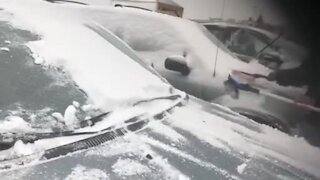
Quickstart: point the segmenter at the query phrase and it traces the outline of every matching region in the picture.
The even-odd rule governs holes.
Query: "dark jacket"
[[[290,69],[282,70],[278,70],[274,75],[274,79],[279,85],[288,86],[293,86],[300,87],[305,85],[308,86],[308,90],[306,95],[312,98],[316,101],[316,105],[319,106],[320,104],[320,62],[310,58],[307,58],[299,67]]]

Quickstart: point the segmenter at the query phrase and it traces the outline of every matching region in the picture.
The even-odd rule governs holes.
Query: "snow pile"
[[[33,129],[32,129],[31,125],[25,121],[20,117],[16,116],[8,116],[2,121],[0,121],[0,132],[31,132],[35,130]]]
[[[66,125],[70,128],[74,128],[75,126],[78,122],[78,120],[76,116],[77,109],[76,108],[74,105],[69,105],[65,111],[64,117],[64,121]]]
[[[119,175],[120,176],[124,176],[141,175],[146,173],[150,173],[151,171],[147,166],[143,165],[140,163],[131,159],[120,159],[122,158],[118,159],[116,163],[112,166],[113,172]]]
[[[66,71],[71,74],[73,80],[87,93],[92,104],[106,111],[118,106],[127,104],[142,99],[168,95],[170,86],[163,83],[161,79],[146,70],[116,48],[111,44],[96,33],[84,26],[83,23],[90,23],[86,14],[81,12],[82,7],[53,4],[37,0],[23,1],[14,0],[13,1],[3,0],[0,5],[5,9],[13,13],[14,17],[11,23],[18,26],[31,30],[43,37],[38,41],[30,42],[27,44],[36,57],[36,63],[40,63],[62,67]],[[41,58],[45,61],[43,62],[37,59]],[[157,91],[152,90],[157,88]]]
[[[65,179],[66,180],[108,180],[109,178],[108,174],[99,169],[93,169],[87,168],[81,165],[79,165],[72,169],[71,175],[70,173]]]
[[[18,141],[14,144],[12,154],[17,155],[17,156],[28,155],[34,152],[34,146],[33,146],[29,144],[25,144],[20,140]]]

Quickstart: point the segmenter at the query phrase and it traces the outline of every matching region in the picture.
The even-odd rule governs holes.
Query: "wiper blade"
[[[36,133],[20,133],[22,134],[16,133],[0,133],[0,151],[5,150],[10,148],[14,145],[16,141],[20,140],[25,143],[32,143],[38,140],[59,137],[69,136],[86,135],[95,134],[110,129],[110,127],[102,130],[96,131],[83,132],[67,131],[58,132]],[[82,128],[90,126],[92,126],[98,122],[102,121],[105,117],[106,116],[110,114],[112,112],[106,112],[87,120],[81,121],[80,123],[80,127]],[[158,97],[146,100],[142,100],[135,103],[133,106],[140,105],[138,104],[150,102],[156,100],[160,100],[164,99],[171,100],[176,100],[182,97],[181,95],[172,95],[170,96]],[[129,120],[125,121],[125,123],[132,123],[136,121],[140,118],[141,118],[141,115],[130,118]],[[180,102],[179,105],[183,105]]]
[[[51,138],[67,136],[85,135],[94,134],[98,132],[83,132],[67,131],[63,131],[61,132],[54,132],[34,133],[0,133],[0,151],[3,150],[11,148],[15,143],[16,141],[20,140],[25,143],[32,143],[38,140]],[[86,120],[80,122],[80,128],[89,127],[87,126],[92,126],[98,122],[102,121],[110,112],[106,112],[108,113],[103,113],[90,119]]]
[[[68,0],[44,0],[52,3],[59,2],[66,2],[71,3],[84,5],[88,5],[88,4],[76,1]]]
[[[149,99],[143,100],[141,100],[133,104],[133,106],[134,106],[144,103],[150,102],[156,100],[176,100],[182,97],[180,96],[182,95],[171,95],[169,96],[157,97]]]
[[[95,125],[96,123],[102,121],[105,117],[106,116],[110,114],[110,112],[105,112],[107,113],[103,113],[90,119],[86,120],[80,122],[80,128],[82,128]]]

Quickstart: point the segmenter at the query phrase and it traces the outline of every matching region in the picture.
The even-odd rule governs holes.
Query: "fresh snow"
[[[65,179],[66,180],[106,180],[110,179],[108,174],[99,169],[88,168],[84,166],[80,165],[79,165],[72,169],[71,175],[70,173]]]
[[[239,172],[237,173],[242,174],[247,166],[247,164],[245,163],[242,164],[237,167],[237,170]]]
[[[31,125],[20,117],[16,116],[8,116],[2,121],[0,121],[0,132],[32,132],[35,130],[33,129],[32,129]]]
[[[209,143],[213,146],[228,150],[231,148],[239,152],[244,152],[250,156],[264,158],[268,157],[283,161],[291,165],[292,166],[320,177],[320,174],[318,170],[320,166],[320,149],[311,145],[305,140],[303,138],[293,137],[279,131],[277,131],[267,126],[261,126],[262,132],[253,131],[241,125],[202,111],[203,110],[198,110],[188,107],[177,109],[170,117],[173,126],[181,128],[191,133],[197,137]],[[203,121],[206,123],[198,123]]]
[[[64,119],[65,123],[68,127],[73,128],[74,126],[78,121],[77,117],[76,116],[77,109],[76,108],[74,105],[69,105],[65,111],[64,115]]]
[[[62,114],[58,112],[54,112],[53,114],[52,112],[52,116],[57,120],[61,122],[64,122],[64,118]]]
[[[171,127],[162,123],[163,122],[153,121],[155,122],[151,122],[148,127],[149,128],[154,132],[167,138],[176,143],[182,143],[188,141],[184,137]]]
[[[127,136],[118,139],[113,142],[108,143],[101,148],[93,150],[89,150],[86,154],[88,156],[101,156],[106,157],[115,156],[121,154],[128,154],[128,156],[137,155],[141,159],[145,159],[146,154],[150,154],[153,158],[152,160],[148,162],[151,167],[159,167],[156,169],[164,172],[165,179],[173,179],[186,180],[191,179],[181,172],[175,167],[171,165],[166,157],[163,157],[159,154],[153,151],[147,141],[149,137],[144,135],[128,134]]]
[[[137,161],[130,159],[123,159],[119,158],[116,163],[112,166],[113,172],[119,175],[120,176],[126,176],[141,175],[146,173],[150,173],[151,171],[148,167],[142,164]]]
[[[74,107],[79,108],[80,106],[79,102],[75,101],[72,102],[74,103],[72,103]]]

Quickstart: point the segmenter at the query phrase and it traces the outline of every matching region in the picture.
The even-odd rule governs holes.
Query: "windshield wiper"
[[[275,38],[263,48],[258,52],[256,54],[254,57],[255,57],[255,59],[259,58],[259,57],[264,51],[265,50],[272,45],[281,38],[282,32],[280,32],[276,38]]]
[[[10,148],[14,145],[16,141],[20,140],[25,143],[32,143],[38,140],[51,138],[68,136],[85,135],[96,134],[102,131],[104,131],[112,128],[109,127],[99,131],[80,132],[70,131],[55,132],[39,133],[0,133],[0,151],[5,150]],[[102,121],[105,117],[109,115],[111,112],[106,112],[87,120],[81,121],[80,124],[80,128],[89,127],[87,126],[92,126],[98,122]],[[151,102],[157,100],[176,100],[182,97],[180,96],[182,95],[169,95],[171,96],[158,97],[145,100],[142,100],[135,103],[132,105],[135,106],[144,103]],[[126,121],[127,123],[136,121],[142,115],[137,116],[133,117]]]
[[[5,150],[10,148],[14,145],[16,141],[20,140],[25,143],[32,143],[38,140],[51,138],[67,136],[85,135],[94,134],[98,132],[84,132],[66,131],[62,131],[60,132],[54,132],[34,133],[10,133],[12,132],[4,133],[0,133],[0,151]],[[92,126],[98,122],[102,121],[105,117],[106,116],[110,114],[110,112],[106,112],[108,113],[103,113],[90,119],[86,120],[80,122],[80,128],[89,127],[87,126]]]
[[[133,104],[133,106],[139,105],[140,104],[149,102],[157,100],[175,100],[181,97],[181,95],[169,95],[171,96],[166,96],[153,98],[145,100],[141,100]]]
[[[66,2],[71,3],[84,5],[88,5],[88,4],[76,1],[68,0],[44,0],[52,3],[59,2]]]

